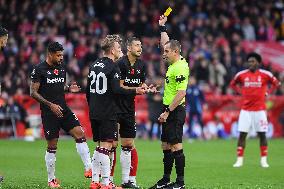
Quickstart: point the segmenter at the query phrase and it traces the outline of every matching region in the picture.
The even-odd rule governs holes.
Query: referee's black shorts
[[[185,107],[184,105],[180,105],[176,107],[174,111],[170,112],[170,113],[165,123],[163,123],[162,129],[161,140],[162,142],[166,142],[173,145],[175,144],[182,143],[183,131],[183,126],[185,122],[186,113],[185,111]]]

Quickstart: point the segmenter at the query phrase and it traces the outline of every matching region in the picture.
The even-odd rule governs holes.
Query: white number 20
[[[96,75],[97,74],[93,71],[92,70],[89,76],[91,79],[90,87],[90,91],[91,93],[104,94],[107,90],[107,78],[105,74],[101,72],[100,73]],[[100,86],[100,80],[102,80],[102,86]],[[95,85],[94,87],[92,86]]]

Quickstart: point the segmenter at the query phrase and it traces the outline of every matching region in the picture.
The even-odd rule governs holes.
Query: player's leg
[[[91,124],[92,132],[93,136],[93,140],[94,142],[98,142],[98,144],[95,149],[93,154],[92,161],[92,180],[90,188],[97,189],[95,188],[100,188],[100,182],[99,184],[100,178],[100,165],[99,154],[96,150],[100,145],[99,141],[100,139],[100,126],[101,122],[97,120],[92,119],[90,120]]]
[[[91,168],[92,170],[92,164],[90,155],[90,151],[88,145],[86,141],[86,138],[81,126],[77,126],[75,127],[68,132],[74,137],[76,143],[76,147],[78,154],[79,154],[84,165],[85,170],[84,175],[86,178],[90,178],[92,177],[92,173]]]
[[[119,124],[120,122],[120,129],[119,129],[121,140],[121,152],[120,159],[122,170],[122,187],[127,188],[137,188],[136,183],[136,177],[138,162],[138,157],[136,149],[134,145],[134,139],[136,136],[136,130],[135,115],[129,114],[122,114],[124,115],[120,115]],[[130,177],[131,175],[131,179],[130,181]]]
[[[110,168],[111,166],[110,180],[113,182],[114,173],[116,165],[116,151],[118,144],[118,133],[116,132],[115,140],[114,141],[112,145],[112,147],[110,153]]]
[[[52,188],[58,188],[60,187],[59,182],[56,178],[55,173],[56,154],[58,138],[55,138],[47,140],[47,146],[48,144],[47,150],[45,155],[45,159],[48,176],[48,186]]]
[[[268,142],[267,143],[266,133],[268,130],[268,123],[266,113],[265,111],[256,111],[258,112],[254,112],[255,124],[255,130],[257,131],[260,141],[260,152],[261,158],[260,163],[263,168],[265,168],[269,167],[269,164],[267,162]]]
[[[44,132],[47,143],[47,149],[45,155],[45,161],[47,170],[48,178],[48,186],[52,188],[59,188],[60,186],[58,180],[56,179],[55,172],[56,154],[57,148],[57,144],[59,136],[60,124],[58,119],[55,115],[51,114],[45,114],[47,115],[42,115],[42,120]]]
[[[268,165],[267,160],[268,148],[266,134],[265,132],[258,132],[258,135],[260,139],[260,151],[261,159],[260,163],[263,168],[265,168],[269,167],[269,163]]]
[[[243,161],[244,151],[246,143],[247,132],[240,132],[239,139],[238,137],[237,152],[237,159],[234,165],[232,166],[235,167],[241,167],[243,165]]]
[[[92,121],[92,128],[94,136],[94,141],[98,141],[100,145],[96,147],[93,158],[93,169],[94,171],[94,166],[98,166],[101,177],[102,178],[101,183],[104,187],[114,187],[110,181],[110,157],[109,157],[113,142],[115,138],[116,128],[116,121],[112,120],[94,120],[96,121]],[[90,188],[95,188],[91,186],[94,184],[99,182],[98,174],[95,181],[92,177],[92,182]],[[94,131],[98,131],[98,134],[95,135]]]
[[[84,165],[84,176],[87,178],[91,178],[92,173],[91,170],[92,164],[91,166],[91,161],[89,148],[87,144],[84,132],[82,128],[76,115],[75,115],[68,107],[64,113],[64,116],[62,120],[61,121],[62,128],[66,131],[70,133],[73,138],[74,138],[76,143],[76,147],[78,154],[79,154]]]
[[[243,159],[246,142],[246,138],[247,134],[249,131],[252,124],[252,119],[251,112],[247,111],[241,110],[239,117],[238,124],[238,130],[240,133],[238,140],[237,149],[237,159],[233,167],[241,167],[243,164]]]

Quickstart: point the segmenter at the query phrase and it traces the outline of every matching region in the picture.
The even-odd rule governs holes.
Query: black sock
[[[163,150],[164,156],[163,160],[164,168],[164,174],[163,178],[168,181],[170,180],[170,177],[174,161],[174,157],[172,152],[170,151],[172,150]]]
[[[185,161],[185,157],[182,149],[174,152],[173,153],[175,161],[175,165],[177,177],[176,182],[180,184],[184,184],[184,173]]]

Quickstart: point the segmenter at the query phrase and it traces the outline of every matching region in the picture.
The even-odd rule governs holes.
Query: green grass
[[[186,157],[185,180],[188,188],[219,189],[227,188],[246,189],[260,189],[265,188],[276,189],[284,188],[284,144],[283,139],[269,141],[269,160],[270,168],[264,169],[259,166],[259,149],[257,140],[251,140],[247,141],[247,147],[245,153],[245,163],[243,167],[237,169],[231,167],[235,160],[235,152],[236,140],[231,140],[225,141],[221,140],[211,141],[197,141],[191,144],[184,142],[184,149]],[[47,176],[44,159],[45,150],[46,146],[45,141],[40,140],[32,143],[19,141],[0,140],[0,174],[5,176],[4,182],[0,184],[0,189],[11,188],[25,188],[29,189],[40,188],[47,188]],[[58,146],[56,170],[56,175],[61,181],[62,188],[88,188],[90,180],[83,178],[83,166],[77,154],[73,140],[60,140]],[[159,142],[143,141],[140,140],[136,142],[139,155],[139,166],[137,180],[142,187],[146,188],[152,185],[161,177],[163,172],[162,165],[162,155]],[[116,172],[116,183],[120,183],[120,166],[118,161]],[[89,141],[91,152],[94,148],[94,143]],[[175,173],[171,177],[175,179]]]

